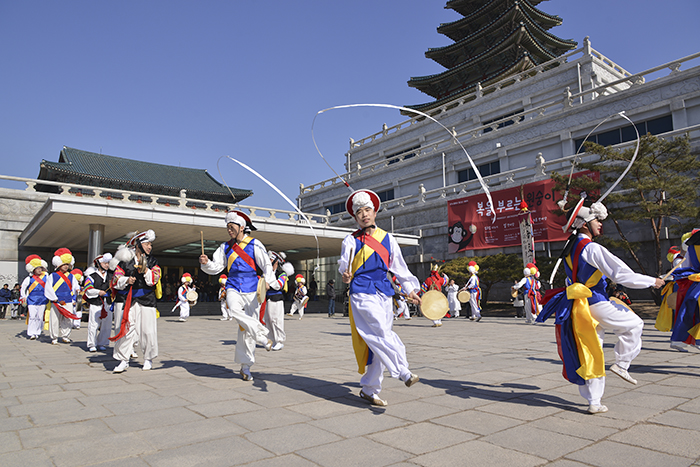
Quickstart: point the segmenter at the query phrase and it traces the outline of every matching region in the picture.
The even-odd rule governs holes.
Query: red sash
[[[58,302],[53,302],[53,304],[59,312],[62,315],[67,318],[75,320],[80,319],[80,318],[61,306],[62,305]]]
[[[366,245],[376,253],[382,260],[387,268],[389,268],[389,253],[387,249],[383,244],[373,237],[365,234],[359,236],[360,241]]]
[[[64,281],[68,287],[72,297],[74,294],[72,287],[72,281],[69,281],[67,277],[61,272],[56,271],[56,272]]]
[[[256,270],[256,268],[254,260],[236,243],[235,242],[232,246],[233,251],[242,259],[254,270]]]
[[[129,325],[129,313],[131,305],[132,292],[132,288],[130,286],[126,299],[124,306],[123,314],[120,326],[120,332],[116,335],[108,339],[111,341],[115,341],[125,336],[128,331]]]

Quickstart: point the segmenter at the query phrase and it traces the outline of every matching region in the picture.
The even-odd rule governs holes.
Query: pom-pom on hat
[[[181,281],[184,285],[184,283],[192,282],[192,278],[190,274],[191,273],[184,273],[181,279]]]
[[[360,189],[362,190],[357,190],[350,194],[346,200],[346,209],[349,214],[354,217],[356,212],[360,209],[366,207],[372,208],[375,212],[379,211],[381,204],[379,196],[373,190]]]
[[[106,253],[96,257],[93,262],[96,267],[99,263],[109,263],[113,258],[112,254],[110,253]]]
[[[468,269],[470,273],[475,274],[479,269],[479,265],[474,261],[470,261],[468,264]]]
[[[71,273],[76,279],[79,283],[82,280],[83,274],[82,270],[76,268],[72,270]]]
[[[295,277],[295,281],[298,283],[305,283],[305,281],[304,277],[300,274],[299,274]]]
[[[220,284],[224,284],[227,281],[228,277],[226,274],[221,274],[219,278],[219,282]]]
[[[667,260],[672,264],[674,260],[678,255],[682,254],[681,253],[680,249],[676,246],[674,245],[669,248],[667,255]]]
[[[28,274],[33,274],[34,270],[39,267],[43,267],[43,268],[48,270],[48,265],[42,258],[37,255],[29,255],[25,260],[25,267]]]
[[[240,211],[233,210],[226,213],[225,221],[227,226],[229,223],[233,223],[245,228],[246,227],[250,228],[250,230],[257,230],[253,225],[248,215]]]
[[[73,256],[71,252],[68,248],[60,248],[54,252],[54,256],[52,261],[53,266],[57,269],[64,264],[68,264],[72,267],[75,261]]]
[[[286,254],[283,252],[276,252],[271,250],[267,252],[270,259],[270,260],[273,264],[276,261],[281,265],[285,263],[286,261]]]

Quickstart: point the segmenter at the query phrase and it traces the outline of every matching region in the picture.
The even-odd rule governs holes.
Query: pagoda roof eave
[[[515,45],[513,42],[517,39],[516,35],[524,28],[526,32],[525,38],[531,40],[530,45],[535,48],[535,55],[529,50],[529,56],[538,55],[544,58],[538,62],[542,63],[557,57],[542,47],[536,39],[532,37],[526,25],[524,25],[511,33],[510,35],[489,49],[467,61],[459,65],[441,73],[419,77],[413,77],[407,82],[410,87],[417,88],[427,93],[423,88],[459,73],[463,73],[467,69],[474,66],[476,63],[480,62],[483,57],[489,55],[495,55]]]
[[[479,40],[492,31],[512,19],[507,17],[507,13],[516,14],[515,10],[510,10],[488,25],[475,33],[447,46],[429,49],[425,54],[426,57],[434,60],[440,64],[447,67],[447,65],[441,62],[440,57],[447,55],[458,50],[470,42]],[[564,40],[550,33],[541,27],[531,19],[527,12],[517,9],[522,15],[520,19],[525,20],[520,22],[508,35],[512,34],[521,24],[525,24],[529,31],[535,36],[541,36],[540,42],[550,42],[555,47],[545,47],[540,43],[540,47],[548,49],[554,48],[555,55],[576,48],[577,42],[570,40]],[[559,51],[555,49],[564,49]]]
[[[516,74],[539,65],[540,63],[534,62],[528,54],[524,53],[515,60],[508,66],[507,70],[500,73],[495,73],[487,77],[481,82],[482,86],[488,86],[502,80],[506,76]],[[459,99],[473,92],[476,87],[476,82],[465,88],[454,92],[448,95],[431,102],[421,104],[409,105],[405,105],[404,107],[424,112],[440,107],[454,100]],[[401,114],[410,115],[409,111],[402,111]]]
[[[477,10],[462,18],[453,22],[441,24],[437,29],[438,33],[445,35],[456,41],[459,40],[459,35],[452,33],[459,30],[470,29],[468,26],[477,23],[477,19],[492,10],[490,8],[492,4],[502,0],[491,0]],[[518,1],[514,1],[515,8],[509,8],[503,12],[499,17],[488,23],[490,24],[504,16],[514,9],[520,10],[531,17],[531,20],[537,19],[548,27],[542,29],[548,29],[562,24],[562,19],[558,16],[554,15],[550,15],[534,7],[531,3]],[[470,36],[476,34],[480,30],[488,26],[488,24],[469,34]]]
[[[473,12],[474,12],[474,6],[483,4],[483,0],[448,0],[444,8],[446,9],[450,9],[464,16],[467,16]],[[544,0],[529,0],[529,3],[534,6],[536,6]],[[499,0],[491,0],[490,3],[497,1],[501,1]]]

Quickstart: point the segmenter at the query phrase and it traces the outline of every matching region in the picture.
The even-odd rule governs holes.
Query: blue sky
[[[334,176],[313,148],[311,125],[317,111],[333,106],[358,103],[419,104],[431,99],[405,84],[410,77],[439,73],[444,69],[423,55],[428,48],[448,45],[451,41],[435,31],[440,24],[460,18],[454,11],[444,9],[445,0],[263,1],[61,1],[0,1],[0,37],[2,64],[0,75],[0,161],[2,174],[32,178],[37,177],[41,159],[56,161],[63,145],[120,157],[206,169],[218,180],[217,159],[228,154],[257,169],[293,200],[299,194],[299,183],[311,184]],[[556,36],[580,42],[589,35],[594,48],[634,74],[700,50],[700,0],[651,1],[552,0],[539,3],[540,10],[563,17],[563,24],[551,30]],[[350,138],[359,139],[406,119],[393,110],[361,108],[328,112],[317,119],[314,132],[321,151],[340,174]],[[245,204],[283,209],[288,207],[279,195],[229,160],[220,162],[225,183],[256,192]],[[24,188],[16,183],[0,182],[1,187]]]

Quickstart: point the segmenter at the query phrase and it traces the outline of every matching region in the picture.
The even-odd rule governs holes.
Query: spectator
[[[318,300],[318,294],[317,296],[318,289],[318,285],[314,277],[312,276],[311,282],[309,285],[308,291],[309,297],[310,300],[314,301]]]
[[[332,279],[328,281],[326,288],[326,293],[329,301],[328,308],[328,317],[334,316],[335,312],[335,291],[334,280]]]
[[[0,289],[0,319],[5,319],[6,316],[6,312],[8,305],[11,300],[11,292],[9,289],[9,284],[4,284],[2,289]]]
[[[20,288],[20,284],[15,284],[14,288],[11,291],[11,301],[13,302],[11,306],[11,319],[19,319],[19,308]]]

